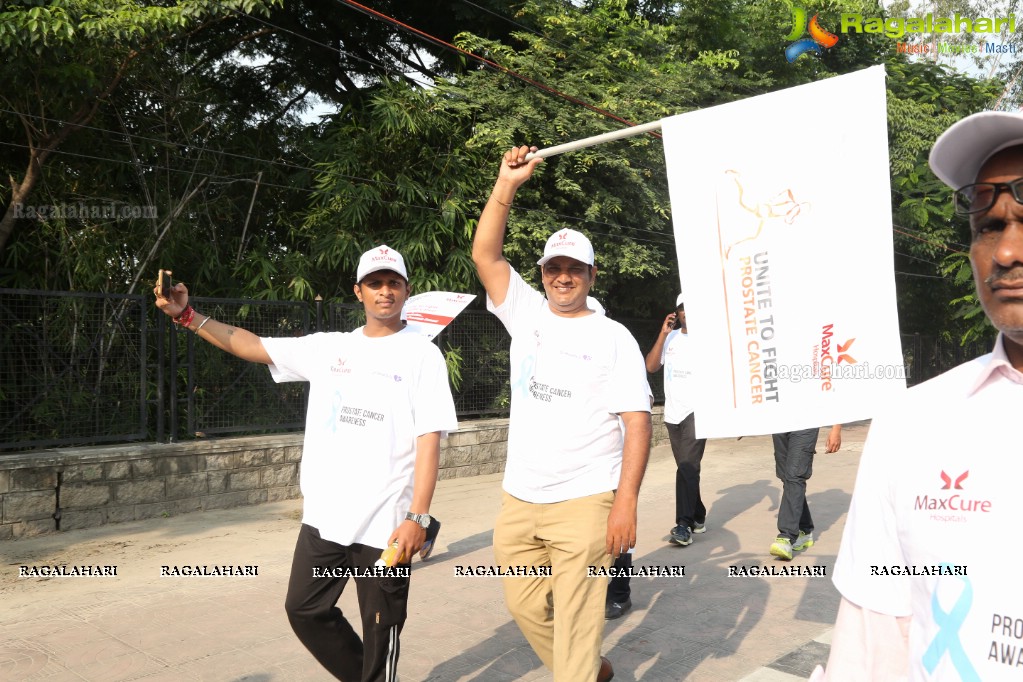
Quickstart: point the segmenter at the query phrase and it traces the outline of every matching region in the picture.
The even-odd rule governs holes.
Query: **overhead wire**
[[[105,157],[57,149],[54,153],[98,161],[133,166],[137,166],[176,173],[191,174],[219,181],[210,184],[232,184],[238,182],[254,182],[251,178],[180,169],[160,164]],[[635,227],[612,222],[551,212],[544,208],[532,208],[519,206],[520,210],[528,212],[535,211],[551,217],[584,225],[599,226],[671,238],[669,239],[646,239],[632,237],[638,241],[666,246],[674,246],[674,235],[668,232]],[[944,248],[955,253],[967,253],[949,247],[939,242],[914,235],[897,225],[893,225],[894,231],[932,246]],[[264,180],[262,186],[286,190],[300,191],[310,194],[316,194],[318,190],[271,182]],[[396,183],[341,174],[344,179],[363,183],[397,187]],[[316,169],[283,162],[276,162],[224,152],[220,153],[270,164],[278,163],[285,166],[317,172]],[[407,207],[438,212],[444,211],[443,207],[428,206],[406,203]],[[939,267],[938,263],[897,251],[896,253]],[[29,145],[0,141],[5,146],[28,149]],[[94,128],[96,130],[114,133],[120,135],[133,135],[123,132]],[[431,194],[439,196],[446,194],[438,190],[426,190]],[[378,203],[388,203],[387,199],[370,199]],[[468,200],[483,203],[483,197]],[[604,232],[601,236],[612,237],[611,233]],[[136,135],[139,139],[158,140]],[[183,146],[195,146],[175,142]]]
[[[351,0],[338,0],[338,1],[370,16],[387,21],[393,25],[438,45],[472,58],[494,69],[523,81],[528,84],[630,126],[634,124],[611,113],[524,76],[493,61],[480,57],[420,30]],[[315,40],[311,38],[251,15],[243,15],[275,29],[289,34],[324,48],[366,63],[375,68],[380,68],[417,82],[406,74],[395,70],[382,63],[368,60],[342,49]],[[197,149],[201,151],[316,173],[321,170],[283,161],[270,160],[206,148]],[[630,231],[643,232],[660,236],[669,236],[667,232],[633,227],[608,222],[557,214],[552,214],[557,218],[579,222],[585,224],[596,224]],[[958,252],[946,245],[916,236],[905,231],[912,228],[899,229],[893,225],[895,231],[933,246],[939,246],[953,252]],[[361,182],[397,186],[393,183],[348,175],[338,174],[346,179]],[[246,178],[197,173],[202,177],[226,179],[232,182],[252,181]],[[532,30],[504,16],[481,7],[467,0],[462,1],[502,18],[526,30]],[[134,164],[115,159],[111,159],[69,152],[62,153],[111,162]],[[263,182],[267,186],[285,189],[298,189],[312,194],[316,190]],[[106,130],[92,126],[79,126],[128,137],[133,135],[126,132]],[[148,167],[162,169],[171,172],[192,172],[154,164],[144,164]],[[134,134],[137,139],[166,143],[167,141]],[[640,240],[665,245],[671,243],[663,240]],[[197,147],[193,144],[180,143],[171,143],[184,147]],[[437,208],[421,206],[417,208],[433,210],[442,210]],[[28,147],[25,145],[3,143],[9,146]],[[426,190],[431,193],[442,194],[438,191]],[[18,113],[8,110],[0,110],[9,113]],[[651,170],[640,164],[633,164]],[[896,190],[892,191],[907,196]],[[957,244],[967,249],[966,245]]]
[[[251,178],[228,175],[212,174],[179,169],[159,164],[143,163],[60,150],[56,153],[95,160],[134,166],[141,165],[150,168],[180,173],[194,173],[212,180],[228,181],[213,184],[227,184],[235,182],[252,182]],[[545,209],[532,209],[519,206],[524,211],[542,210],[544,214],[563,220],[592,225],[597,225],[660,236],[671,236],[667,232],[624,225],[617,223],[550,212]],[[272,160],[224,151],[198,148],[195,144],[170,142],[174,146],[191,148],[229,157],[315,173],[319,173],[320,169],[282,161]],[[909,230],[925,234],[921,231],[893,224],[894,231],[932,246],[942,248],[955,253],[966,253],[952,248],[946,244],[912,234]],[[167,143],[168,141],[137,134],[86,125],[81,125],[85,129],[153,142]],[[396,183],[339,173],[338,176],[350,181],[368,184],[397,187]],[[315,194],[317,190],[263,181],[261,185],[282,189],[293,189]],[[70,122],[47,117],[26,115],[50,122],[68,124]],[[641,240],[650,243],[669,245],[674,243],[664,240]],[[426,190],[430,195],[447,196],[441,190]],[[6,146],[26,148],[30,147],[16,143],[1,142]],[[408,205],[416,208],[432,210],[443,210],[436,207]],[[0,108],[0,112],[16,114],[14,111]],[[924,260],[937,267],[937,263]],[[475,201],[483,202],[482,197]]]
[[[484,7],[470,0],[459,0],[463,3],[505,21],[510,24],[545,40],[559,48],[567,54],[586,59],[586,55],[574,49],[570,46],[556,40],[503,14]],[[610,62],[604,68],[622,75],[628,75],[630,73]],[[649,82],[642,84],[636,94],[642,93],[653,84]],[[689,105],[695,104],[684,97],[679,97],[682,102]],[[672,90],[665,90],[673,95],[680,96],[679,92]]]
[[[631,126],[635,124],[603,110],[530,79],[496,63],[474,54],[382,13],[362,5],[354,0],[336,0],[339,2],[354,8],[369,16],[383,20],[431,42],[469,57],[509,75],[520,79],[545,91],[555,94],[575,103]],[[956,252],[948,246],[929,241],[893,227],[895,231],[912,238]],[[531,31],[532,30],[499,14],[485,9],[467,0],[461,0],[466,3],[509,21],[515,25]],[[896,190],[892,190],[902,195],[907,196]]]
[[[183,148],[192,148],[198,151],[290,169],[306,171],[312,173],[320,173],[322,169],[281,160],[268,159],[219,150],[200,147],[192,143],[185,143],[88,125],[76,124],[60,119],[31,114],[24,114],[0,107],[0,113],[19,115],[47,122],[72,125],[92,131]],[[893,224],[893,230],[913,239],[954,252],[966,253],[949,247],[948,245],[959,246],[968,251],[969,245],[953,241],[941,242],[911,234],[913,232],[924,235],[929,233],[901,225]],[[334,172],[336,176],[348,180],[371,184],[398,187],[397,183]],[[630,230],[660,234],[666,234],[661,231],[625,226],[613,223],[603,223],[584,218],[576,218],[562,214],[554,214],[560,218],[604,224]],[[84,155],[89,158],[132,164],[121,160]],[[447,196],[442,190],[424,190],[428,193],[440,196]],[[233,178],[236,176],[224,176],[210,175],[210,178]],[[159,169],[172,170],[163,166],[152,166]],[[4,143],[10,146],[27,146],[10,143]],[[248,181],[239,176],[238,181]]]
[[[899,271],[895,271],[894,274],[899,275],[915,277],[922,278],[926,278],[944,280],[948,279],[947,277],[917,273],[912,273]]]
[[[893,230],[910,238],[918,240],[931,246],[943,248],[953,253],[966,253],[966,252],[954,249],[943,243],[923,238],[905,231],[906,228],[893,224]]]
[[[446,41],[394,18],[352,0],[337,0],[337,2],[348,6],[366,15],[382,20],[432,43],[462,55],[519,80],[543,91],[561,98],[631,127],[637,124],[611,112],[528,77],[498,63],[458,47]],[[654,136],[659,137],[656,133],[649,133]]]
[[[603,221],[554,213],[542,208],[529,208],[519,206],[520,210],[530,212],[534,211],[549,216],[586,225],[596,225],[632,231],[642,232],[660,236],[668,236],[666,233]],[[226,181],[211,184],[232,184],[238,182],[255,182],[250,178],[221,175],[177,168],[151,163],[142,163],[143,167],[176,173],[189,174],[201,177]],[[99,156],[57,149],[52,153],[111,163],[133,166],[141,165],[133,161]],[[261,186],[314,194],[318,190],[290,185],[286,185],[265,181],[260,182]],[[440,213],[444,211],[443,207],[422,205],[404,202],[403,206]],[[670,241],[635,237],[629,237],[634,240],[667,246],[674,244]],[[30,149],[28,145],[0,141],[0,145],[26,149]],[[600,236],[608,238],[624,238],[624,235],[617,235],[604,231]],[[394,203],[386,199],[371,198],[370,201],[381,204]],[[482,197],[469,201],[477,201],[482,205],[486,200]],[[377,183],[394,186],[394,183]],[[371,180],[365,182],[377,182]]]
[[[382,69],[387,72],[409,79],[421,85],[429,85],[409,76],[404,72],[389,66],[383,63],[367,59],[344,49],[323,43],[312,38],[283,27],[256,16],[250,14],[246,14],[238,10],[231,8],[231,10],[242,17],[248,18],[313,44],[338,53],[369,65],[372,67]]]

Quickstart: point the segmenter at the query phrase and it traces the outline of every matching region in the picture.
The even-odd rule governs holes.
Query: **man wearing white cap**
[[[540,159],[525,161],[530,147],[516,147],[505,153],[495,185],[477,226],[472,255],[488,297],[488,308],[501,320],[511,335],[511,412],[502,508],[495,525],[494,550],[498,565],[550,567],[550,577],[503,579],[505,598],[513,617],[541,661],[553,671],[555,682],[604,681],[614,676],[609,660],[600,657],[607,579],[588,577],[590,567],[606,569],[614,558],[635,545],[638,493],[648,457],[651,432],[646,374],[638,345],[626,328],[587,307],[587,297],[597,272],[592,246],[585,236],[571,229],[552,234],[538,263],[545,296],[527,284],[502,255],[509,211],[518,188],[531,176]]]
[[[683,294],[679,294],[676,301],[676,310],[666,316],[654,345],[646,356],[646,371],[653,373],[664,367],[663,383],[665,397],[664,420],[676,465],[676,487],[675,524],[669,533],[671,542],[681,546],[692,544],[692,534],[705,532],[707,511],[700,492],[700,470],[707,440],[695,437],[695,402],[693,372],[696,362],[689,341]]]
[[[1023,680],[1023,599],[1016,556],[1023,503],[1018,484],[1023,477],[1019,423],[1023,394],[1023,117],[1019,113],[985,112],[966,117],[946,130],[931,149],[930,166],[937,177],[954,189],[955,212],[968,217],[971,229],[970,257],[977,294],[989,321],[1000,331],[992,352],[909,390],[904,398],[874,419],[864,449],[834,575],[834,583],[842,595],[826,675],[818,668],[815,679]]]
[[[437,347],[413,331],[406,331],[399,315],[409,295],[408,274],[401,254],[383,245],[361,255],[354,290],[366,313],[366,325],[349,333],[318,333],[298,338],[262,338],[242,329],[213,320],[189,307],[187,288],[179,282],[165,299],[157,290],[157,306],[181,325],[217,347],[243,359],[268,365],[274,380],[310,382],[300,479],[304,501],[303,518],[294,555],[285,608],[295,634],[323,666],[338,679],[380,682],[396,679],[400,632],[406,619],[409,582],[407,568],[413,554],[422,548],[430,522],[429,509],[437,478],[440,440],[446,432],[456,430],[457,423],[444,360]],[[362,619],[362,640],[335,605],[350,577],[354,577]],[[385,548],[396,545],[401,570],[387,575],[369,575]]]

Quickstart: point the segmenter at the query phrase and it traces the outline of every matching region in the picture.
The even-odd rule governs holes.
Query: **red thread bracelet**
[[[195,316],[195,310],[188,304],[183,311],[178,316],[173,319],[176,325],[188,328]]]

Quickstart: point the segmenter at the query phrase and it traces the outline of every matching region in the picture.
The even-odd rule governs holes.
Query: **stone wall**
[[[302,433],[202,440],[165,444],[141,444],[53,449],[0,455],[0,541],[53,532],[184,513],[299,498],[298,468],[301,457]],[[507,449],[507,419],[465,421],[442,445],[439,477],[443,479],[503,472]],[[654,411],[654,446],[667,442],[659,406]]]

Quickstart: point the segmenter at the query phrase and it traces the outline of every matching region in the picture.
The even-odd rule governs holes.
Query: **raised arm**
[[[666,317],[662,325],[658,336],[653,346],[646,356],[645,360],[647,372],[652,373],[656,372],[662,367],[662,358],[664,345],[668,335],[672,331],[676,316],[676,313],[669,313]]]
[[[196,311],[187,324],[187,328],[211,344],[242,359],[269,365],[271,360],[258,336],[244,329],[216,321],[208,316]],[[156,306],[166,314],[177,320],[188,307],[188,291],[186,286],[179,282],[172,287],[167,298],[161,296],[158,289],[154,289],[156,296]]]
[[[501,305],[506,298],[510,276],[510,267],[503,255],[503,248],[508,216],[518,188],[531,176],[535,168],[544,159],[536,158],[525,162],[525,156],[531,151],[536,151],[535,147],[522,146],[513,148],[504,154],[496,183],[478,222],[472,249],[472,255],[479,278],[495,306]]]

